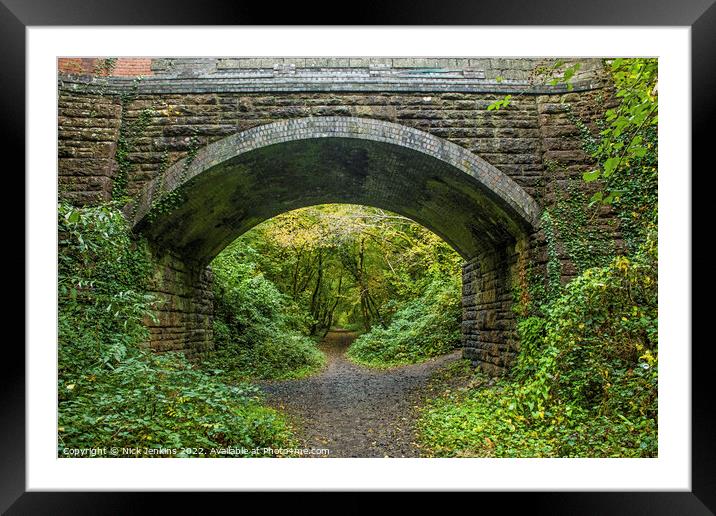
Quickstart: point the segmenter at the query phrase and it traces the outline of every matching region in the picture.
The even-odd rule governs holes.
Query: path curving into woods
[[[418,364],[398,367],[387,370],[376,370],[354,364],[347,359],[345,352],[356,337],[355,333],[341,329],[329,331],[320,345],[327,357],[327,365],[321,373],[310,378],[266,383],[262,385],[269,404],[287,414],[294,423],[298,435],[306,448],[329,448],[329,457],[418,457],[421,453],[415,442],[415,406],[419,403],[421,391],[435,371],[461,356],[459,351]]]

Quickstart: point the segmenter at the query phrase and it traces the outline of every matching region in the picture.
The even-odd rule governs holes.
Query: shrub
[[[145,291],[152,266],[146,244],[132,239],[122,216],[115,205],[80,208],[61,203],[58,213],[59,237],[59,265],[58,298],[59,307],[58,366],[59,454],[64,448],[123,447],[175,447],[179,456],[183,448],[205,448],[203,455],[220,455],[210,449],[223,446],[264,447],[283,447],[292,440],[287,424],[274,411],[261,405],[255,388],[245,385],[230,387],[193,367],[182,354],[155,354],[139,346],[149,338],[143,320],[151,315],[154,298]]]
[[[60,414],[59,448],[116,447],[140,447],[139,456],[147,455],[143,448],[174,448],[177,456],[225,456],[217,450],[223,447],[245,448],[249,452],[241,454],[250,457],[252,448],[283,447],[292,442],[292,435],[285,421],[273,410],[261,405],[257,388],[246,384],[231,387],[193,368],[181,353],[156,354],[141,351],[131,354],[112,370],[102,369],[73,385],[71,392],[66,384]],[[185,453],[186,448],[198,448],[192,453]]]
[[[443,280],[437,279],[430,283],[421,296],[408,302],[394,314],[390,324],[385,328],[375,326],[371,331],[360,336],[351,346],[348,351],[348,356],[357,363],[378,367],[388,367],[402,364],[415,363],[452,351],[460,343],[460,331],[461,309],[459,287],[459,279],[452,277]]]
[[[59,248],[58,261],[59,355],[58,364],[60,377],[71,382],[81,375],[100,366],[110,367],[122,360],[129,348],[146,339],[147,331],[141,320],[150,314],[154,298],[145,291],[151,266],[146,244],[132,241],[121,213],[110,205],[86,208],[76,208],[64,203],[59,206],[58,218]]]
[[[484,388],[486,379],[478,372],[472,380],[483,387],[451,393],[428,404],[419,422],[421,441],[433,455],[509,456],[530,456],[649,457],[657,455],[657,372],[658,368],[657,337],[657,270],[656,237],[653,233],[633,258],[618,256],[606,267],[589,269],[566,286],[563,293],[547,308],[544,318],[532,317],[522,320],[518,327],[522,345],[512,377],[499,380],[494,387]]]
[[[296,378],[313,373],[324,365],[325,358],[312,339],[302,334],[306,329],[306,318],[290,299],[279,291],[277,287],[256,270],[255,264],[251,259],[253,250],[238,240],[213,261],[215,304],[214,337],[216,349],[205,358],[203,365],[206,369],[220,371],[223,377],[238,380],[250,378],[265,379]]]

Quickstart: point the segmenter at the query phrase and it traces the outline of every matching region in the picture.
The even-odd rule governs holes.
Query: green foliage
[[[533,263],[526,263],[518,266],[518,272],[519,278],[513,286],[513,304],[512,309],[519,317],[526,317],[530,315],[542,315],[547,306],[557,298],[561,291],[562,265],[557,248],[557,240],[555,234],[555,224],[549,209],[545,209],[542,214],[540,220],[540,225],[545,234],[547,259],[545,276],[540,267],[536,267]]]
[[[584,228],[589,232],[599,206],[605,204],[611,205],[619,221],[619,231],[626,245],[626,254],[633,254],[645,240],[650,226],[657,220],[658,164],[658,61],[654,59],[615,59],[606,62],[613,77],[618,106],[608,110],[603,120],[598,120],[596,124],[598,131],[595,135],[584,122],[568,111],[569,119],[579,128],[584,150],[601,165],[595,169],[584,173],[583,178],[588,183],[596,182],[597,190],[591,198],[588,207],[580,199],[579,203],[573,202],[574,208],[586,213],[591,209],[593,215],[565,214],[564,220],[581,221],[573,225]],[[603,252],[604,246],[601,242],[594,248]],[[585,249],[582,254],[586,257],[594,251]],[[591,262],[588,266],[603,265],[603,262]],[[602,259],[610,254],[602,252]],[[589,235],[585,235],[587,240],[593,240]]]
[[[619,101],[617,108],[607,110],[604,128],[600,132],[599,143],[592,155],[599,161],[600,167],[584,174],[584,180],[590,182],[599,179],[607,180],[612,176],[622,174],[637,164],[649,154],[656,156],[656,144],[655,131],[658,124],[658,99],[657,95],[658,73],[658,60],[653,58],[627,59],[620,58],[611,60],[608,64],[616,87],[616,96]],[[619,198],[621,193],[617,188],[610,188],[606,193],[601,191],[596,193],[592,200],[608,204]]]
[[[218,449],[225,447],[244,448],[248,450],[258,447],[285,447],[294,440],[287,424],[276,412],[261,405],[256,387],[247,385],[229,386],[192,367],[181,353],[156,354],[146,351],[134,350],[113,369],[98,370],[73,384],[65,386],[60,407],[60,448],[113,447],[138,447],[137,456],[148,455],[144,448],[169,448],[177,451],[169,456],[224,456]],[[188,453],[185,448],[200,449]]]
[[[487,109],[488,111],[497,110],[504,108],[510,105],[512,97],[511,95],[507,95],[502,98],[495,101],[488,105]]]
[[[590,268],[607,265],[618,250],[632,256],[644,242],[650,229],[657,221],[657,160],[658,156],[656,107],[657,61],[652,59],[618,59],[607,62],[614,78],[615,96],[621,103],[608,111],[605,118],[588,125],[572,112],[570,104],[565,104],[568,118],[578,129],[581,136],[583,150],[604,166],[586,173],[583,178],[589,183],[598,179],[597,183],[588,186],[571,180],[565,187],[555,188],[556,200],[543,214],[541,223],[546,237],[548,258],[546,282],[533,271],[528,271],[527,285],[522,284],[515,294],[520,303],[515,307],[519,315],[543,315],[540,306],[555,300],[562,288],[556,278],[562,274],[560,259],[568,259],[578,274]],[[621,237],[626,249],[615,247],[615,237]],[[554,162],[547,162],[547,168],[550,173],[558,171]],[[594,192],[596,188],[601,188],[589,199],[586,191]],[[604,219],[603,215],[610,212],[617,217]],[[594,126],[599,130],[593,134]]]
[[[117,164],[117,172],[113,182],[112,191],[112,199],[125,202],[129,200],[127,189],[129,173],[131,168],[131,164],[130,155],[133,150],[135,140],[142,135],[154,113],[152,109],[146,109],[142,110],[137,118],[130,121],[125,115],[129,102],[134,97],[122,97],[121,101],[122,105],[122,116],[115,154],[115,161]]]
[[[582,134],[584,150],[600,162],[600,167],[583,175],[586,182],[600,181],[601,189],[590,199],[573,183],[541,217],[547,243],[547,280],[526,269],[526,283],[516,293],[520,347],[517,363],[508,377],[490,381],[483,374],[461,371],[464,387],[431,401],[424,410],[418,427],[425,449],[438,456],[555,457],[654,457],[658,453],[657,428],[658,355],[657,350],[657,255],[656,236],[657,202],[656,59],[615,59],[610,64],[620,104],[596,124],[600,133],[595,137],[588,126],[570,112],[566,113]],[[615,250],[609,243],[610,232],[594,223],[603,204],[610,204],[620,221],[619,232],[626,243],[627,256],[614,256]],[[560,285],[560,252],[574,264],[579,275],[566,286]]]
[[[460,343],[460,323],[461,319],[460,284],[454,277],[448,277],[443,280],[435,279],[421,296],[406,303],[394,314],[390,323],[386,328],[377,326],[354,341],[347,353],[350,358],[360,364],[378,367],[389,367],[397,365],[420,362],[432,357],[448,353],[455,349]]]
[[[224,446],[263,447],[282,447],[292,440],[287,425],[275,412],[262,406],[257,398],[255,388],[245,385],[230,387],[193,367],[182,354],[154,354],[140,346],[148,339],[148,331],[143,322],[151,317],[155,299],[146,292],[152,267],[146,244],[131,238],[125,221],[115,204],[84,208],[75,208],[63,203],[58,210],[59,239],[58,290],[59,315],[58,356],[59,449],[102,447],[176,448],[178,457],[182,455],[181,449],[189,447],[206,449],[201,455],[223,456],[210,449]]]
[[[614,174],[605,181],[605,185],[608,190],[616,193],[612,205],[619,219],[619,230],[626,244],[626,250],[628,254],[635,253],[641,244],[646,239],[651,226],[658,219],[658,170],[657,166],[658,156],[656,126],[644,131],[644,139],[649,150],[644,156],[631,159],[629,167],[625,167],[618,174]]]
[[[551,78],[548,83],[554,86],[561,83],[566,85],[566,86],[569,91],[573,90],[572,79],[581,67],[581,63],[577,62],[568,66],[561,60],[557,60],[543,72],[544,75]]]
[[[232,244],[213,261],[215,305],[214,338],[216,350],[208,355],[203,362],[203,368],[210,370],[220,370],[222,377],[232,379],[257,378],[272,379],[301,377],[315,372],[325,364],[325,357],[317,348],[314,341],[303,334],[307,327],[305,316],[290,298],[279,291],[275,285],[258,272],[255,263],[256,251],[239,240]]]
[[[550,305],[544,317],[528,317],[518,324],[522,347],[512,377],[499,380],[492,386],[481,373],[472,374],[468,387],[433,400],[423,411],[419,425],[423,448],[438,456],[558,457],[651,457],[657,455],[657,369],[657,264],[656,237],[654,231],[633,258],[617,257],[606,267],[589,269],[564,288],[563,294]]]
[[[156,221],[159,216],[170,213],[186,201],[186,194],[180,190],[173,190],[173,191],[163,194],[159,199],[152,201],[149,212],[147,213],[146,218],[149,223]]]
[[[316,335],[334,325],[367,331],[373,326],[387,324],[395,311],[404,303],[421,295],[434,278],[459,275],[461,258],[437,236],[405,217],[378,209],[353,205],[324,205],[285,213],[258,226],[240,239],[256,251],[251,258],[259,271],[305,312],[309,333]]]
[[[377,209],[351,205],[325,205],[286,213],[260,225],[230,245],[213,260],[215,299],[214,337],[218,348],[204,359],[204,368],[221,370],[225,378],[293,378],[313,373],[323,365],[325,359],[313,343],[333,325],[370,333],[351,348],[356,360],[378,366],[418,361],[453,350],[459,339],[460,307],[459,256],[435,235],[404,217]]]
[[[126,356],[128,348],[145,339],[147,335],[142,320],[150,315],[154,298],[146,293],[147,279],[151,269],[147,248],[143,242],[134,242],[130,239],[125,220],[113,205],[79,209],[63,203],[59,205],[58,220],[59,246],[58,275],[59,328],[59,374],[72,384],[80,376],[97,367],[111,367],[116,365]]]
[[[598,214],[599,206],[589,206],[588,199],[579,184],[570,183],[564,192],[557,192],[557,200],[551,209],[554,231],[553,238],[561,242],[567,257],[576,268],[578,274],[591,267],[606,265],[614,255],[613,235],[594,222]]]
[[[522,381],[529,379],[536,373],[539,367],[540,352],[544,346],[544,339],[546,327],[546,319],[536,316],[532,316],[523,319],[518,322],[517,332],[520,337],[520,352],[518,364],[514,369],[513,373],[515,380]]]
[[[548,256],[547,269],[547,288],[545,297],[543,298],[543,302],[549,301],[555,298],[559,291],[561,284],[561,277],[562,269],[556,247],[556,240],[554,232],[554,224],[551,216],[549,210],[545,210],[541,217],[541,223],[544,230],[547,243],[547,252]]]

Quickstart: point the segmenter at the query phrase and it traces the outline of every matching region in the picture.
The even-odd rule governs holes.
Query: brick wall
[[[119,77],[151,76],[154,73],[151,67],[153,59],[149,58],[117,58],[109,75]],[[87,58],[58,58],[58,72],[66,74],[95,75],[108,75],[97,68],[104,58],[94,57]]]

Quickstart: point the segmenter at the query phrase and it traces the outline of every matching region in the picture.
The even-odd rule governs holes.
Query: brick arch
[[[194,157],[180,160],[148,184],[123,211],[134,229],[143,233],[160,246],[205,263],[241,234],[262,221],[286,211],[314,204],[343,202],[371,205],[400,213],[415,220],[438,234],[467,260],[489,249],[501,247],[533,231],[538,224],[541,207],[517,183],[489,163],[458,145],[422,131],[386,121],[353,117],[328,116],[285,120],[260,126],[226,137],[199,150]]]

